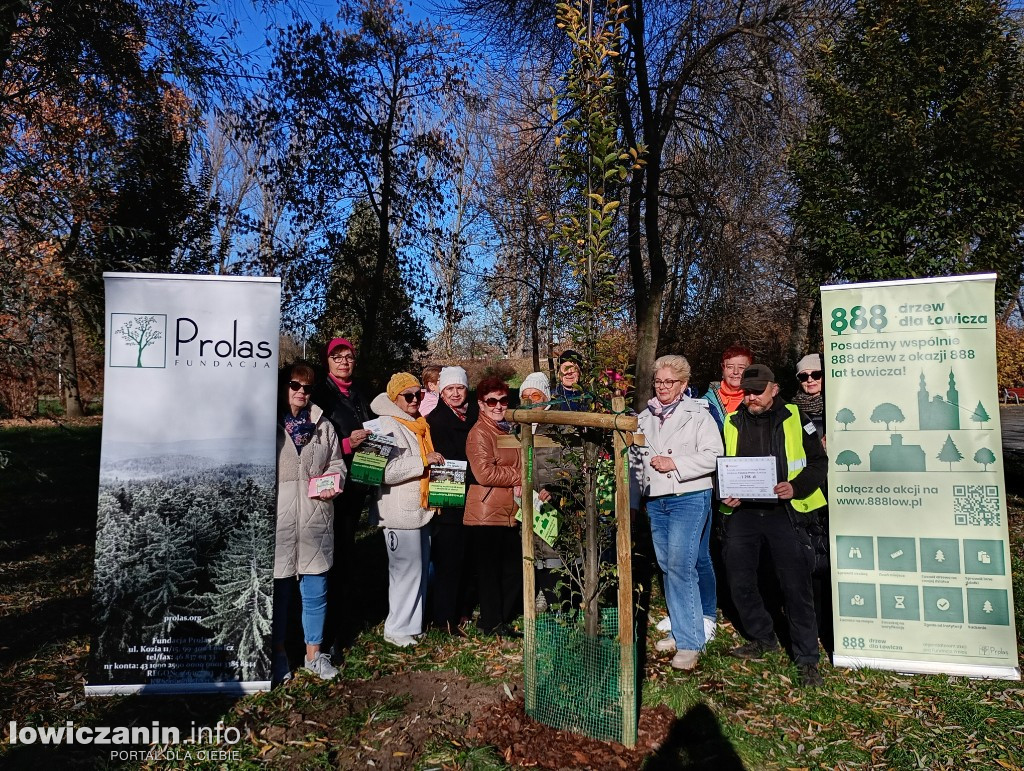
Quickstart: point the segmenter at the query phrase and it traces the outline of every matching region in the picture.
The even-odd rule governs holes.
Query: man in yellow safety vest
[[[750,641],[731,651],[732,656],[754,660],[779,647],[770,615],[766,609],[758,584],[758,565],[762,544],[769,549],[781,588],[794,656],[802,686],[820,686],[823,682],[818,668],[819,654],[811,578],[815,555],[805,527],[814,511],[827,505],[822,489],[827,475],[827,458],[812,422],[795,407],[781,399],[773,371],[763,364],[753,364],[744,370],[740,386],[745,393],[740,407],[725,418],[723,433],[726,457],[774,457],[777,483],[774,487],[774,498],[753,498],[723,497],[721,509],[725,515],[723,555],[733,600]]]

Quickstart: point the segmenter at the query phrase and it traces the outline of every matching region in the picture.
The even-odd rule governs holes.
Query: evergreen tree
[[[187,606],[183,601],[195,584],[200,572],[190,534],[179,522],[171,521],[153,512],[148,512],[139,523],[139,530],[143,533],[146,542],[144,554],[145,570],[140,566],[138,587],[135,591],[138,611],[143,614],[143,629],[148,634],[165,636],[173,630],[174,622],[165,622],[165,616],[186,610]]]
[[[981,428],[983,423],[989,421],[990,417],[980,400],[972,414],[971,419],[979,424],[979,428]]]
[[[268,640],[271,629],[273,597],[274,519],[265,509],[252,508],[229,537],[225,548],[211,568],[215,590],[204,597],[207,605],[206,625],[213,631],[215,643],[232,645],[240,667],[240,677],[247,680],[266,678],[269,671]]]
[[[861,0],[836,41],[822,47],[817,65],[807,82],[819,109],[790,160],[800,192],[794,218],[809,256],[824,278],[863,280],[955,274],[983,270],[998,271],[1003,298],[1016,292],[1024,250],[1024,71],[1018,30],[998,0],[931,2],[921,0]]]
[[[371,309],[370,298],[376,293],[373,267],[377,259],[378,239],[378,221],[369,203],[359,202],[346,222],[345,234],[329,234],[327,251],[332,265],[324,312],[317,325],[325,340],[340,335],[354,340],[357,345],[362,341]],[[384,382],[391,373],[411,368],[414,353],[426,347],[424,322],[415,314],[412,299],[406,287],[397,255],[393,251],[386,263],[382,279],[383,285],[375,304],[378,321],[377,358],[360,360],[360,376],[375,382]]]
[[[940,453],[936,456],[939,460],[950,464],[949,469],[952,470],[952,463],[962,460],[963,456],[958,449],[952,439],[948,434]]]

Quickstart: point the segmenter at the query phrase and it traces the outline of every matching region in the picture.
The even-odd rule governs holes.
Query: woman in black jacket
[[[431,541],[431,559],[433,566],[433,579],[430,592],[431,620],[435,627],[450,634],[457,634],[461,619],[472,611],[472,605],[468,600],[468,588],[473,583],[469,580],[466,553],[466,532],[463,522],[464,507],[443,507],[435,518]],[[464,368],[455,366],[442,368],[439,378],[440,401],[426,418],[431,430],[435,450],[443,455],[446,460],[467,461],[466,442],[468,434],[478,417],[478,407],[468,396],[468,378]],[[467,466],[467,490],[470,483],[470,473]]]
[[[361,626],[361,619],[356,618],[355,610],[360,606],[354,599],[353,590],[355,533],[370,488],[349,480],[335,501],[335,562],[328,575],[328,606],[324,641],[334,640],[338,649],[353,641]],[[327,376],[314,390],[312,402],[321,408],[334,427],[342,445],[342,453],[347,472],[351,467],[354,452],[370,433],[362,425],[374,417],[363,389],[354,379],[355,353],[353,344],[345,338],[334,338],[328,343],[325,353]]]

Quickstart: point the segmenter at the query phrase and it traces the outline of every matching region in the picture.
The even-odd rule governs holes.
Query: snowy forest
[[[262,680],[269,679],[268,649],[272,606],[275,492],[273,468],[239,464],[196,470],[197,460],[178,468],[166,456],[105,466],[99,497],[95,568],[95,614],[98,636],[94,644],[90,684]],[[162,479],[149,476],[145,470],[161,469]],[[123,667],[104,670],[109,663]]]

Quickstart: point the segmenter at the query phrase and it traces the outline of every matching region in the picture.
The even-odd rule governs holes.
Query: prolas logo
[[[211,355],[221,359],[268,359],[274,356],[270,341],[265,340],[253,341],[246,339],[239,340],[238,319],[232,321],[231,339],[200,338],[200,325],[190,317],[178,317],[176,323],[175,356],[196,356],[200,359]]]

